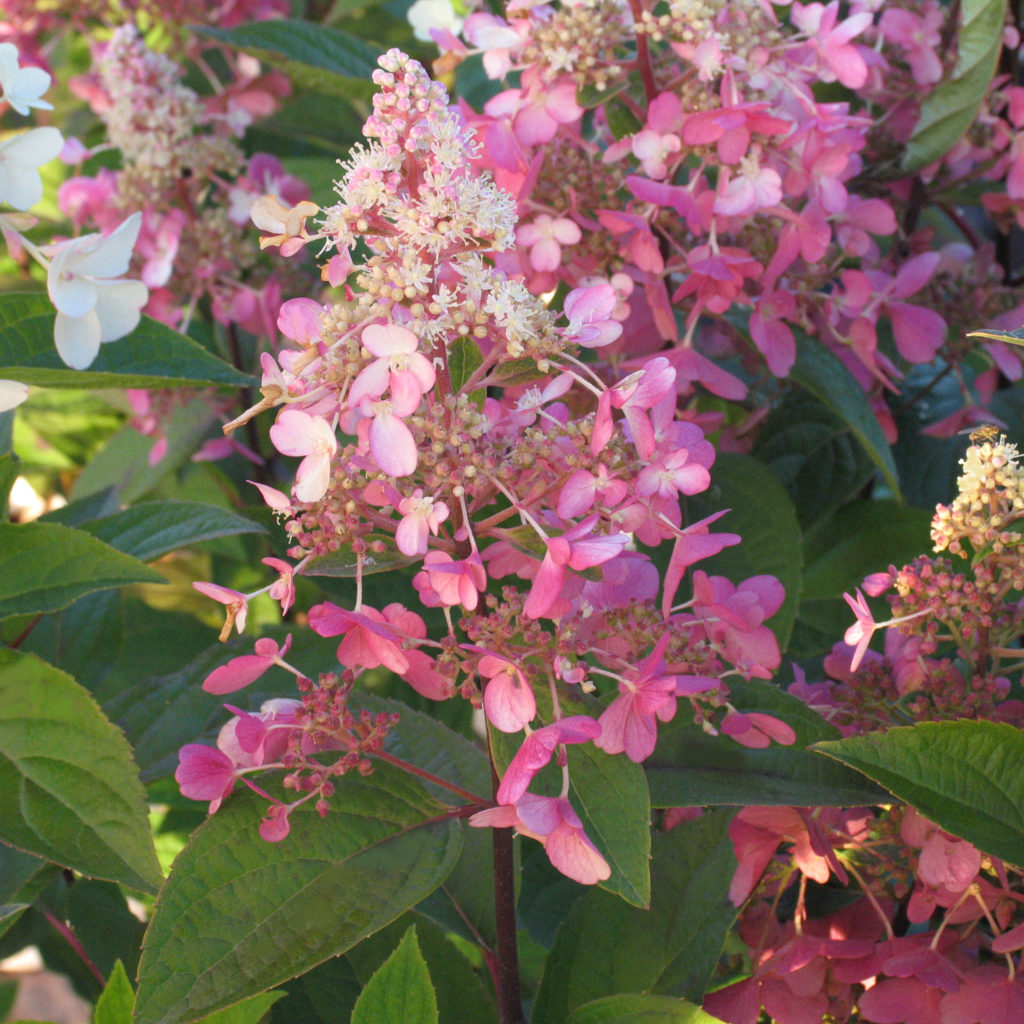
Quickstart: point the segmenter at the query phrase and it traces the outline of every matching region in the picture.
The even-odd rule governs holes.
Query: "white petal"
[[[27,385],[18,381],[0,380],[0,412],[8,411],[21,404],[28,397],[29,389]]]
[[[92,363],[99,351],[100,339],[100,322],[94,311],[80,317],[70,317],[58,312],[56,319],[54,336],[56,348],[62,360],[69,366],[75,369],[85,369]]]
[[[148,290],[142,282],[133,280],[98,283],[98,296],[95,312],[99,319],[101,328],[100,342],[109,342],[123,337],[131,332],[140,323],[141,309],[148,300]]]
[[[94,309],[98,299],[97,287],[92,281],[76,276],[66,276],[64,271],[67,261],[60,258],[72,254],[62,251],[54,257],[49,268],[47,285],[50,299],[59,311],[70,317],[80,317]]]
[[[127,271],[134,246],[138,236],[142,220],[142,213],[136,212],[126,219],[114,232],[95,243],[74,262],[73,272],[89,277],[102,278],[117,278]]]

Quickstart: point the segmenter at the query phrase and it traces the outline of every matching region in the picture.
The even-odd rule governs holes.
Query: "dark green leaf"
[[[766,623],[775,633],[782,651],[786,650],[801,597],[801,566],[798,554],[801,548],[802,538],[794,507],[785,489],[773,473],[752,457],[734,453],[719,453],[712,469],[712,485],[706,492],[686,499],[687,519],[694,522],[724,508],[731,510],[713,526],[712,530],[741,534],[743,542],[699,563],[697,567],[711,574],[724,575],[735,582],[760,574],[774,575],[785,588],[786,596],[780,610]]]
[[[107,983],[94,1008],[92,1024],[131,1024],[134,999],[134,992],[123,964],[118,960],[107,978]]]
[[[737,914],[726,893],[736,864],[728,829],[731,815],[716,811],[655,837],[653,853],[651,910],[631,907],[606,892],[593,888],[576,903],[559,932],[547,962],[535,1004],[531,1024],[563,1024],[575,1009],[595,999],[627,991],[659,992],[699,1000],[720,955],[724,939]]]
[[[646,780],[642,767],[621,756],[612,756],[588,743],[568,747],[571,786],[574,807],[580,815],[586,833],[606,858],[611,868],[611,877],[600,884],[602,888],[617,894],[635,906],[646,907],[650,900],[650,799]]]
[[[853,376],[833,353],[818,342],[801,335],[798,339],[797,358],[791,373],[793,379],[830,409],[845,423],[873,463],[882,473],[896,498],[900,498],[899,484],[892,454],[881,427],[871,408],[866,395]]]
[[[383,763],[367,778],[349,775],[339,778],[330,813],[322,820],[308,803],[291,814],[291,834],[279,843],[266,843],[257,832],[267,802],[248,792],[236,794],[196,832],[176,862],[157,902],[141,962],[136,1011],[138,1024],[184,1024],[277,985],[342,952],[408,910],[443,882],[460,854],[462,826],[412,778]]]
[[[472,375],[483,363],[483,357],[478,344],[468,337],[460,337],[448,346],[448,365],[453,393],[458,394]]]
[[[146,562],[182,547],[214,538],[247,533],[267,533],[266,529],[261,525],[222,508],[197,502],[161,501],[140,504],[117,514],[83,524],[82,529],[122,552]]]
[[[983,99],[990,86],[1002,46],[1006,0],[960,0],[960,27],[957,43],[957,59],[951,74],[923,97],[918,121],[907,145],[902,164],[904,171],[916,172],[945,155],[965,133],[976,118]]]
[[[164,576],[136,559],[122,553],[82,531],[58,524],[37,522],[21,524],[0,524],[0,617],[56,611],[66,607],[78,598],[96,591],[138,583],[165,583]]]
[[[378,52],[365,41],[335,29],[305,21],[290,19],[274,19],[241,25],[230,29],[204,27],[196,30],[201,34],[257,57],[262,61],[285,72],[299,87],[342,97],[369,96],[376,90],[370,77],[377,68]]]
[[[576,1008],[569,1017],[567,1024],[724,1024],[719,1019],[708,1014],[699,1007],[684,1000],[673,999],[664,996],[635,994],[622,994],[593,1001]]]
[[[787,747],[775,743],[762,750],[746,748],[725,736],[710,737],[691,721],[678,717],[671,723],[659,726],[659,742],[652,756],[645,763],[653,806],[662,807],[701,805],[735,805],[852,806],[875,803],[885,799],[885,793],[853,770],[836,770],[805,749],[810,743],[837,737],[839,732],[801,701],[765,682],[730,680],[730,702],[740,712],[758,712],[776,716],[792,727],[798,736],[794,745]]]
[[[874,467],[843,421],[808,392],[800,391],[789,394],[761,427],[753,452],[754,456],[770,468],[784,485],[804,527],[814,524],[859,493],[874,475]]]
[[[31,654],[0,649],[0,837],[5,842],[93,877],[115,881],[152,892],[162,880],[149,827],[145,798],[129,748],[121,732],[107,721],[89,695],[69,677]]]
[[[351,1024],[438,1024],[437,1002],[427,966],[417,943],[415,925],[407,931],[396,949],[369,981],[358,999],[351,1018]]]
[[[28,383],[48,387],[87,388],[145,388],[218,385],[242,386],[254,384],[254,380],[214,356],[188,337],[144,315],[139,326],[125,338],[101,346],[100,353],[87,370],[73,370],[64,365],[56,351],[53,340],[55,312],[46,295],[31,293],[9,293],[0,297],[0,364],[8,377]]]
[[[87,879],[77,881],[69,890],[65,914],[91,962],[106,976],[121,962],[133,977],[137,966],[145,926],[130,910],[120,887],[110,882]]]
[[[1024,731],[1004,723],[964,720],[941,722],[927,722],[876,733],[817,743],[812,748],[860,771],[950,833],[971,842],[981,850],[1017,865],[1024,864],[1024,748]]]

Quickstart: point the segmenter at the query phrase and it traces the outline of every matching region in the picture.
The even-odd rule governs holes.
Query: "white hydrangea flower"
[[[27,399],[29,390],[27,385],[18,381],[0,380],[0,413],[13,409],[19,405]]]
[[[436,28],[446,30],[456,36],[461,30],[464,19],[457,14],[450,0],[416,0],[407,11],[407,20],[413,29],[415,38],[424,42],[431,42],[430,29]]]
[[[58,310],[55,327],[55,342],[58,353],[66,364],[76,369],[86,369],[96,357],[101,343],[113,341],[131,332],[139,323],[142,306],[148,301],[148,288],[140,281],[119,279],[127,270],[141,225],[142,213],[134,213],[107,237],[91,234],[62,243],[55,251],[48,272],[48,289],[51,300]]]
[[[52,77],[39,67],[20,67],[18,50],[15,45],[9,42],[0,43],[0,89],[6,102],[21,115],[27,115],[30,107],[49,110],[53,109],[52,104],[40,99],[49,87]]]
[[[0,202],[6,202],[16,209],[24,211],[39,202],[43,194],[43,187],[38,168],[56,157],[63,147],[64,141],[59,130],[53,127],[39,127],[0,141]]]

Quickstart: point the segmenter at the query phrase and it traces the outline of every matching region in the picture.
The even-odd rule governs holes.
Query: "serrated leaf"
[[[483,363],[483,357],[478,344],[468,337],[459,337],[448,346],[447,359],[453,394],[459,394],[472,375]]]
[[[602,852],[611,867],[611,877],[599,885],[637,907],[646,907],[651,899],[650,864],[650,798],[643,768],[624,757],[609,755],[588,743],[567,747],[574,807],[580,815],[586,834]]]
[[[737,912],[728,899],[728,888],[736,863],[728,830],[731,814],[711,813],[654,838],[651,910],[631,907],[602,890],[591,889],[577,902],[559,930],[546,964],[534,1007],[531,1024],[563,1024],[577,1007],[624,990],[662,993],[700,999]]]
[[[437,1024],[438,1016],[437,1003],[428,968],[417,943],[415,926],[411,926],[407,931],[396,949],[368,982],[356,1003],[351,1019],[351,1024]]]
[[[949,832],[974,844],[982,851],[1021,866],[1024,859],[1024,731],[1004,723],[962,720],[945,722],[926,722],[876,733],[817,743],[811,748],[863,773]]]
[[[54,388],[145,388],[218,385],[240,387],[254,384],[255,380],[214,356],[190,338],[145,315],[139,326],[124,338],[101,346],[98,356],[87,370],[73,370],[63,363],[54,347],[53,332],[56,313],[46,294],[13,293],[0,296],[0,363],[7,377],[31,384]]]
[[[0,840],[93,877],[119,882],[144,891],[155,891],[162,879],[148,823],[145,796],[124,735],[106,719],[88,693],[65,674],[30,654],[0,649]]]
[[[489,371],[485,384],[493,386],[517,386],[534,382],[545,376],[537,367],[535,359],[526,357],[503,361]]]
[[[261,840],[257,829],[267,803],[250,792],[237,793],[195,833],[176,862],[156,904],[141,961],[136,1010],[137,1024],[185,1024],[287,980],[346,950],[412,907],[444,881],[459,855],[462,826],[413,779],[387,764],[379,764],[368,778],[347,775],[338,779],[330,813],[322,820],[308,804],[292,813],[290,835],[278,844]]]
[[[806,749],[812,742],[836,738],[839,732],[805,704],[768,683],[730,679],[730,703],[740,712],[760,712],[778,717],[793,728],[798,738],[792,746],[773,745],[759,750],[744,747],[725,736],[709,737],[700,727],[679,717],[671,723],[659,726],[658,746],[645,764],[653,806],[732,805],[854,806],[877,803],[886,794],[853,770],[836,771]]]
[[[83,523],[82,529],[120,551],[143,561],[149,561],[184,546],[220,537],[249,533],[267,533],[262,525],[219,507],[198,502],[162,501],[141,504],[110,516]]]
[[[622,994],[593,1001],[576,1008],[565,1024],[668,1024],[724,1024],[720,1019],[712,1016],[699,1007],[685,1000],[674,999],[664,996],[640,994]]]
[[[789,376],[835,413],[850,429],[870,459],[882,474],[897,499],[901,497],[893,456],[880,425],[872,411],[866,395],[853,376],[833,353],[818,342],[800,334],[797,346],[797,358]]]
[[[230,29],[203,27],[195,30],[200,34],[247,53],[284,72],[303,88],[348,98],[370,96],[376,90],[370,79],[377,67],[378,52],[368,42],[335,29],[296,19],[273,19],[238,26]]]
[[[122,962],[118,959],[109,975],[103,991],[95,1005],[91,1024],[131,1024],[134,999],[134,992]]]
[[[139,560],[122,553],[83,531],[54,523],[35,522],[22,524],[0,523],[0,617],[51,612],[65,608],[78,598],[96,591],[138,583],[166,583],[165,577]]]
[[[957,42],[957,60],[951,73],[924,97],[917,124],[907,145],[902,164],[904,171],[915,172],[944,156],[964,134],[975,120],[996,69],[1002,45],[1006,0],[960,0],[960,25]]]

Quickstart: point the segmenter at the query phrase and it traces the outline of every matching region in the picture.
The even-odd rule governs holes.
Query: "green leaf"
[[[56,351],[53,340],[55,312],[46,295],[33,293],[14,293],[0,296],[0,363],[7,377],[31,384],[54,388],[156,388],[216,385],[240,387],[253,384],[254,380],[211,354],[190,338],[145,315],[139,326],[125,338],[101,346],[99,354],[87,370],[73,370],[63,363]]]
[[[145,926],[130,910],[122,889],[113,883],[91,879],[78,879],[68,892],[65,916],[89,959],[102,974],[107,975],[120,962],[133,977],[136,970]]]
[[[622,994],[593,1001],[576,1008],[569,1017],[567,1024],[724,1024],[719,1019],[708,1014],[699,1007],[686,1001],[662,996],[638,994]]]
[[[344,951],[415,905],[445,880],[461,849],[461,825],[415,780],[386,764],[380,764],[370,776],[347,775],[338,779],[330,813],[322,820],[308,803],[291,814],[291,834],[278,844],[263,841],[257,830],[267,802],[247,791],[235,795],[195,833],[176,862],[160,895],[149,928],[141,962],[136,1010],[137,1024],[172,1024],[194,1021],[257,992],[264,991]]]
[[[210,539],[246,533],[267,533],[262,525],[219,507],[197,502],[161,501],[141,504],[110,516],[83,524],[82,529],[122,552],[143,561],[149,561],[179,548]]]
[[[725,549],[713,557],[700,562],[699,567],[708,573],[724,575],[737,582],[755,575],[766,574],[775,576],[785,589],[786,595],[780,610],[766,623],[775,632],[781,650],[786,651],[800,601],[801,565],[798,553],[801,549],[802,539],[795,508],[779,479],[765,466],[752,457],[734,453],[719,453],[712,469],[712,485],[705,493],[686,499],[687,519],[696,521],[724,508],[731,511],[713,526],[712,530],[739,533],[744,543]]]
[[[0,936],[4,935],[18,920],[23,913],[61,870],[54,864],[0,842]]]
[[[408,929],[394,952],[368,982],[357,1002],[351,1018],[351,1024],[437,1024],[438,1016],[437,1003],[428,968],[418,946],[415,925]]]
[[[163,575],[134,558],[118,551],[83,531],[53,523],[0,524],[0,617],[56,611],[66,607],[78,598],[96,591],[138,583],[166,583]]]
[[[679,717],[671,723],[659,726],[659,743],[646,764],[652,803],[655,807],[703,805],[763,806],[782,805],[805,806],[853,806],[875,803],[885,798],[885,793],[856,772],[826,763],[805,748],[813,742],[838,738],[838,730],[805,704],[772,685],[758,681],[729,680],[730,702],[740,712],[760,712],[778,717],[793,728],[798,738],[792,746],[773,745],[761,750],[746,748],[725,736],[709,737],[700,727]]]
[[[19,459],[10,453],[0,455],[0,523],[9,522],[9,501],[11,489],[19,473]]]
[[[104,989],[95,1006],[91,1024],[132,1024],[132,1009],[134,1001],[134,992],[122,962],[118,959],[109,975]]]
[[[611,867],[611,878],[601,883],[601,888],[617,894],[636,907],[646,907],[651,899],[650,864],[650,799],[646,780],[642,767],[621,756],[611,756],[588,743],[568,748],[571,790],[575,798],[573,804],[583,823],[586,834],[602,852]]]
[[[877,733],[818,743],[811,748],[860,771],[949,832],[972,843],[982,851],[1017,865],[1024,865],[1024,774],[1020,771],[1024,758],[1024,731],[1004,723],[964,720],[943,722],[927,722]]]
[[[145,798],[127,742],[121,732],[104,717],[88,693],[66,675],[35,656],[8,650],[0,652],[0,840],[93,877],[116,881],[144,891],[154,891],[162,880],[149,827]]]
[[[242,25],[229,29],[206,27],[195,29],[198,33],[254,56],[271,66],[283,70],[299,87],[346,98],[371,96],[375,90],[370,78],[377,68],[378,51],[365,41],[333,28],[293,19],[275,19]]]
[[[902,163],[904,171],[915,172],[945,155],[964,134],[975,120],[996,69],[1001,48],[1006,6],[1005,0],[962,0],[960,7],[960,27],[957,42],[957,59],[950,75],[924,96],[918,120],[907,146]]]
[[[275,1003],[284,997],[285,993],[280,991],[256,994],[231,1007],[210,1014],[203,1019],[203,1024],[259,1024]]]
[[[532,1024],[563,1024],[575,1009],[595,999],[627,991],[657,992],[700,1000],[737,912],[728,899],[728,889],[736,863],[728,830],[731,814],[712,812],[654,838],[651,910],[633,908],[600,889],[591,889],[575,905],[560,929],[546,964],[534,1007]]]
[[[436,997],[438,1024],[493,1024],[497,1017],[491,978],[482,965],[475,970],[461,950],[448,938],[442,929],[421,915],[422,907],[418,907],[348,951],[344,958],[365,985],[393,951],[401,937],[414,925],[417,946],[429,972],[429,980]],[[346,1018],[342,1012],[336,1011],[324,1018],[325,1024]],[[300,1024],[312,1024],[307,1020]]]
[[[216,411],[208,402],[198,399],[176,409],[163,424],[167,447],[166,454],[158,462],[150,463],[150,453],[156,441],[127,425],[111,437],[100,451],[81,471],[74,483],[71,496],[74,501],[82,500],[99,492],[114,490],[121,504],[128,505],[136,502],[182,466],[198,448],[204,436],[216,420]]]
[[[785,486],[803,527],[814,524],[834,510],[858,495],[874,474],[874,468],[863,449],[837,415],[805,391],[793,391],[771,413],[759,432],[752,454],[772,470]]]
[[[299,575],[310,576],[325,576],[337,578],[355,578],[358,574],[358,561],[351,551],[342,550],[310,558],[303,567]],[[381,554],[367,555],[363,561],[362,575],[366,576],[389,572],[419,562],[419,558],[404,555],[394,547],[393,537]],[[378,535],[370,535],[365,538],[368,542],[372,542]]]
[[[453,394],[459,394],[472,375],[483,363],[483,357],[478,344],[468,337],[460,337],[448,346],[447,358]]]
[[[892,453],[877,419],[873,413],[863,390],[852,375],[834,354],[818,342],[799,334],[796,361],[789,376],[831,410],[845,423],[876,467],[880,470],[896,498],[901,497]]]

